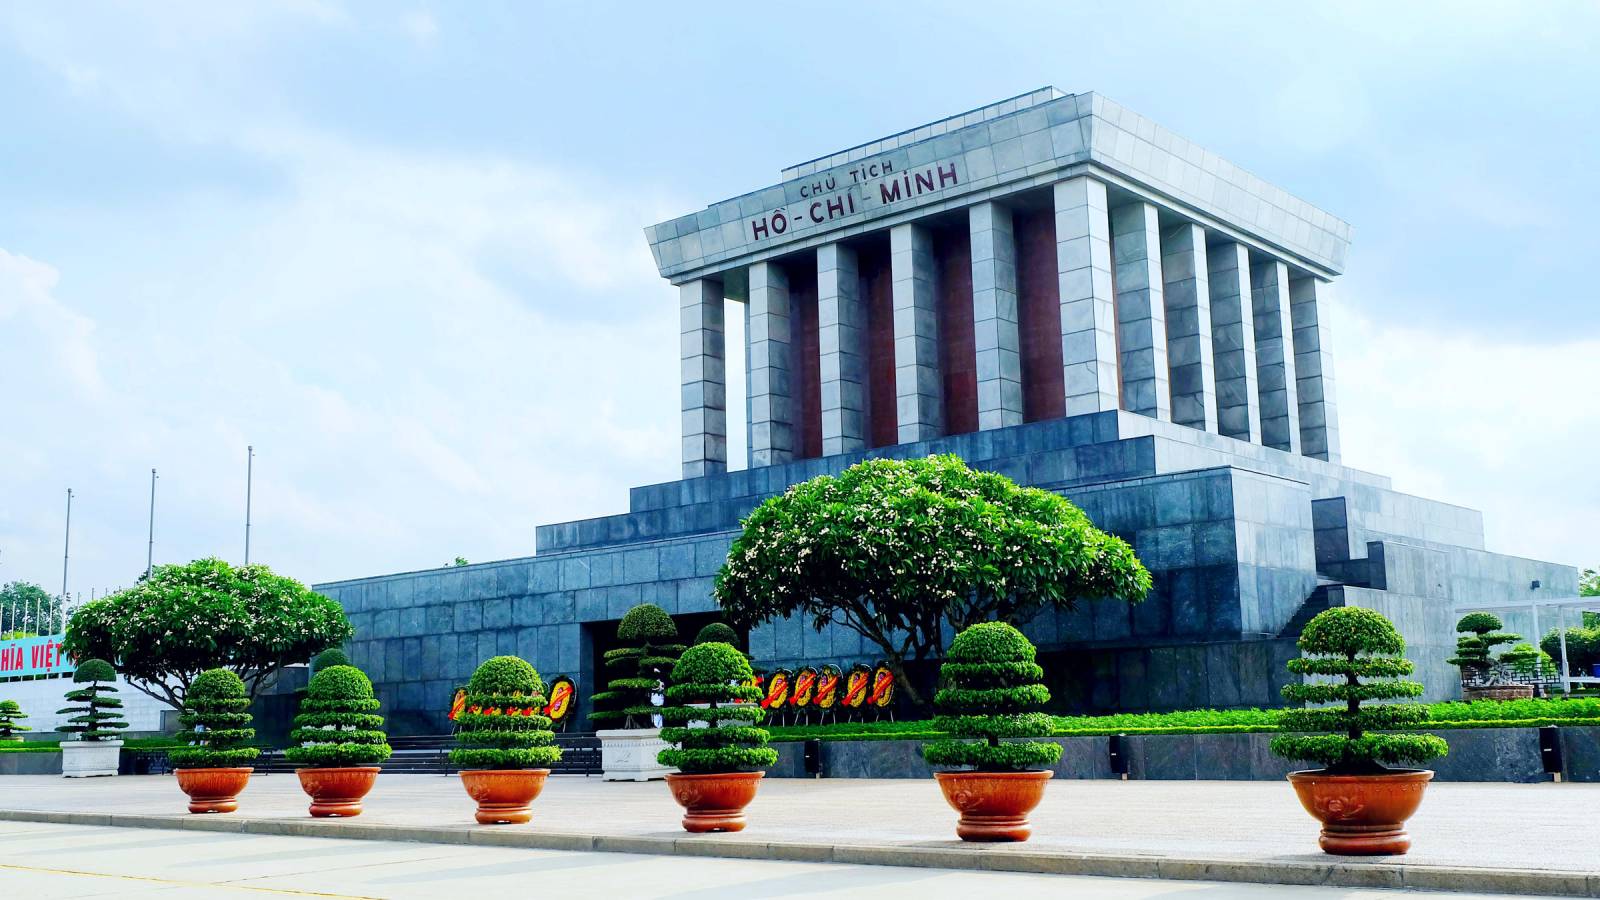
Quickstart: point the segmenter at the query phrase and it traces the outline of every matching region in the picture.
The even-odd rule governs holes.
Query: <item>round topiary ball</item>
[[[470,679],[468,689],[469,693],[483,695],[544,694],[542,681],[534,666],[519,657],[507,655],[489,658],[477,668]]]
[[[246,696],[245,685],[237,674],[230,670],[217,668],[200,673],[191,683],[186,696],[197,699],[217,699],[240,698]]]
[[[1005,622],[985,622],[970,626],[953,639],[946,655],[948,662],[969,663],[1034,662],[1037,651],[1033,644],[1017,629]]]
[[[313,660],[312,668],[315,673],[336,666],[349,666],[351,662],[347,655],[342,649],[335,647],[320,652]]]
[[[617,634],[619,639],[626,642],[645,642],[664,639],[675,639],[678,634],[676,626],[669,614],[657,605],[647,603],[635,606],[626,613],[619,624]]]
[[[369,678],[358,668],[347,665],[339,665],[318,670],[307,685],[307,698],[324,701],[343,700],[366,700],[373,699],[375,695]]]
[[[1304,628],[1297,644],[1302,651],[1311,654],[1348,656],[1365,653],[1399,656],[1404,652],[1404,640],[1391,622],[1376,610],[1346,606],[1331,608],[1317,615]]]
[[[1500,630],[1503,626],[1502,621],[1496,616],[1491,613],[1483,612],[1473,612],[1464,615],[1458,622],[1455,629],[1459,632],[1487,632]]]
[[[733,628],[722,622],[712,622],[703,627],[697,634],[694,641],[695,645],[717,642],[737,646],[739,641],[738,636]]]
[[[723,685],[733,683],[741,683],[752,676],[750,665],[744,654],[731,644],[720,642],[711,642],[693,646],[687,649],[675,664],[672,674],[672,680],[675,685],[693,684],[710,685]]]
[[[101,682],[111,682],[116,680],[116,673],[114,667],[107,661],[100,659],[88,659],[78,665],[74,673],[74,682],[78,683]]]

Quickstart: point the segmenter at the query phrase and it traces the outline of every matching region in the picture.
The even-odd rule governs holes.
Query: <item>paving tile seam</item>
[[[160,816],[29,810],[0,810],[0,820],[52,824],[225,832],[274,836],[316,837],[567,851],[691,856],[1045,874],[1173,880],[1471,892],[1600,898],[1600,873],[1563,873],[1534,870],[1382,863],[1355,864],[1332,861],[1325,863],[1045,852],[979,847],[937,847],[894,845],[840,845],[697,838],[669,838],[644,835],[597,835],[567,832],[498,831],[484,828],[225,818],[221,816]]]

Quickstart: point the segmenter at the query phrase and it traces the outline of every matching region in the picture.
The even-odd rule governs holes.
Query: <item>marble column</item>
[[[828,244],[817,249],[822,452],[824,456],[864,449],[866,443],[865,420],[867,371],[866,312],[861,290],[858,260],[854,250],[838,244]]]
[[[1217,434],[1216,389],[1209,280],[1204,228],[1192,223],[1184,223],[1167,229],[1162,236],[1162,267],[1171,389],[1172,419],[1175,423]]]
[[[909,223],[892,227],[890,234],[896,400],[899,443],[929,440],[943,435],[943,405],[940,373],[936,276],[932,236],[924,226]]]
[[[1224,240],[1207,249],[1207,263],[1217,400],[1218,433],[1248,442],[1259,442],[1261,433],[1260,409],[1257,388],[1256,356],[1248,248],[1236,242]]]
[[[994,202],[984,202],[969,207],[969,223],[971,247],[974,338],[977,378],[978,429],[985,430],[1023,424],[1023,413],[1015,238],[1011,210]]]
[[[1316,277],[1304,274],[1290,277],[1289,290],[1301,451],[1305,455],[1337,463],[1341,460],[1333,362],[1326,317],[1326,300]]]
[[[1171,406],[1158,211],[1154,205],[1138,201],[1117,207],[1110,212],[1110,222],[1122,407],[1132,412],[1170,422]]]
[[[781,265],[769,262],[757,262],[748,267],[747,331],[749,418],[749,466],[754,467],[785,463],[793,460],[795,443],[792,354],[790,289],[787,274]]]
[[[680,285],[681,402],[683,471],[685,479],[727,472],[727,452],[724,294],[722,282],[712,279],[700,279]]]
[[[1258,385],[1263,445],[1292,453],[1300,453],[1297,391],[1288,290],[1288,271],[1285,263],[1267,257],[1251,265],[1252,304],[1254,315]]]
[[[1054,196],[1066,414],[1071,416],[1118,409],[1118,391],[1115,307],[1113,294],[1109,220],[1105,184],[1082,175],[1054,184]]]

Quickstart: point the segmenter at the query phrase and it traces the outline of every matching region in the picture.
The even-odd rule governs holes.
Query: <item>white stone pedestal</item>
[[[660,728],[644,729],[614,729],[597,731],[596,735],[601,741],[603,781],[646,781],[660,779],[677,769],[660,765],[657,761],[658,752],[671,746],[660,738]]]
[[[62,773],[64,777],[114,776],[118,774],[120,753],[123,743],[120,739],[93,742],[79,741],[65,741],[60,744],[62,755]]]

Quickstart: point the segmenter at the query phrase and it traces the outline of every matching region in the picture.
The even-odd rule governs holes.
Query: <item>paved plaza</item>
[[[954,816],[932,783],[918,780],[768,780],[750,810],[751,826],[741,834],[690,836],[678,829],[678,809],[661,783],[609,783],[578,777],[551,778],[529,826],[472,825],[472,805],[455,776],[383,775],[359,820],[314,820],[306,816],[306,799],[293,775],[255,777],[234,816],[188,816],[174,779],[164,776],[84,780],[22,776],[0,778],[1,818],[83,825],[121,824],[289,835],[411,840],[447,844],[494,844],[534,851],[593,851],[764,859],[800,863],[848,863],[1078,875],[1120,875],[1188,880],[1500,891],[1528,894],[1600,895],[1600,857],[1594,852],[1591,826],[1600,785],[1436,783],[1411,825],[1416,847],[1408,857],[1367,860],[1326,856],[1315,849],[1316,825],[1297,805],[1287,784],[1246,782],[1120,782],[1056,780],[1034,818],[1036,837],[1022,845],[976,846],[953,840]],[[217,839],[190,833],[184,841]]]

